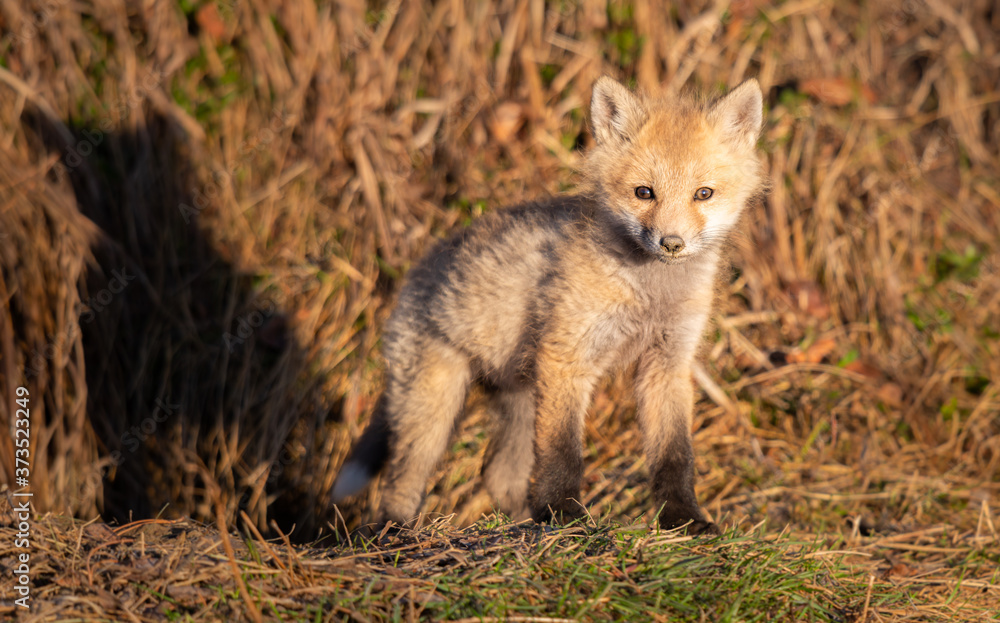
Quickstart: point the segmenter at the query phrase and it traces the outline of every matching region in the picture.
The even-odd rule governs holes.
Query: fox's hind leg
[[[435,340],[421,340],[403,358],[389,358],[389,374],[384,398],[390,442],[388,461],[382,482],[379,518],[405,525],[416,517],[426,492],[427,481],[446,448],[456,420],[463,407],[471,375],[468,358],[448,344]]]
[[[530,517],[527,501],[530,476],[534,461],[534,437],[535,395],[530,388],[511,391],[499,391],[491,397],[491,410],[493,414],[493,434],[486,451],[483,471],[485,486],[492,497],[497,501],[499,509],[516,521]]]

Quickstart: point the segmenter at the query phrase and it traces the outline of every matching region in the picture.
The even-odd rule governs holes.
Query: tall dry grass
[[[885,526],[946,518],[968,527],[998,493],[1000,476],[1000,321],[1000,155],[1000,14],[989,0],[843,3],[824,0],[655,3],[556,2],[234,2],[0,1],[0,266],[0,420],[10,423],[13,388],[26,384],[32,392],[35,508],[120,518],[160,514],[213,518],[217,501],[231,520],[241,508],[262,529],[271,520],[309,535],[331,518],[322,499],[371,406],[379,382],[378,333],[404,270],[436,238],[502,203],[573,188],[591,83],[606,72],[646,88],[718,90],[756,75],[767,93],[768,125],[763,140],[774,190],[737,237],[733,272],[715,330],[707,341],[697,435],[701,496],[714,515],[814,525],[847,517]],[[626,383],[618,380],[598,397],[591,420],[587,498],[600,512],[633,517],[647,506]],[[427,505],[468,522],[489,506],[477,492],[483,421],[473,414]],[[11,483],[13,446],[1,438],[0,465]]]

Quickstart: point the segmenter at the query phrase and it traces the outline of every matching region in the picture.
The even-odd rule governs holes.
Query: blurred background
[[[434,241],[505,203],[573,191],[581,149],[591,145],[586,118],[592,82],[607,73],[642,89],[718,94],[754,75],[764,88],[767,125],[761,141],[773,190],[734,237],[731,271],[720,284],[718,313],[705,342],[695,431],[699,498],[717,521],[839,532],[893,531],[941,521],[974,529],[1000,491],[1000,12],[993,0],[844,3],[831,0],[630,2],[511,0],[430,2],[1,0],[0,19],[0,421],[10,427],[17,386],[31,390],[34,505],[37,510],[122,521],[155,515],[236,518],[242,510],[262,530],[276,525],[305,539],[334,521],[354,525],[366,518],[363,503],[334,517],[324,498],[380,387],[379,332],[407,270]],[[650,511],[627,377],[610,381],[596,398],[588,426],[586,500],[595,515],[633,520]],[[487,427],[475,396],[425,508],[468,524],[490,509],[478,476]],[[0,482],[13,482],[13,442],[0,435]]]

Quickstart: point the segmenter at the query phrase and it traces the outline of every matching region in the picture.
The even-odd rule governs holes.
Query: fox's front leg
[[[667,339],[659,341],[644,353],[639,362],[636,385],[640,424],[643,430],[645,450],[652,480],[653,497],[659,512],[658,520],[661,527],[668,529],[678,527],[689,522],[688,533],[718,533],[718,527],[704,518],[694,493],[694,455],[691,438],[693,403],[693,389],[690,368],[690,357],[681,352]]]
[[[534,445],[535,459],[529,491],[529,507],[534,520],[540,522],[552,520],[568,521],[583,515],[584,510],[579,501],[583,469],[582,442],[585,414],[594,385],[593,375],[571,364],[556,360],[546,360],[543,356],[538,363],[538,381],[536,389],[536,412]]]

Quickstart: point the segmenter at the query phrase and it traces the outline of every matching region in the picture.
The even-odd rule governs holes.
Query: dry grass
[[[0,19],[0,421],[10,424],[15,387],[32,391],[32,489],[36,511],[92,518],[188,517],[246,527],[307,540],[328,526],[325,494],[379,387],[378,331],[406,268],[434,240],[484,211],[525,198],[572,188],[592,80],[606,71],[632,79],[641,87],[714,91],[755,74],[767,93],[768,128],[763,139],[774,189],[737,238],[716,329],[707,339],[696,425],[700,496],[711,515],[736,528],[754,525],[847,539],[853,548],[875,533],[919,549],[946,532],[942,547],[996,553],[1000,479],[1000,179],[1000,15],[990,0],[840,3],[829,0],[683,2],[664,12],[656,2],[535,1],[343,4],[257,0],[236,3],[1,0]],[[600,517],[632,521],[649,510],[626,382],[617,379],[598,397],[590,419],[586,500]],[[473,408],[425,506],[466,526],[490,509],[477,481],[485,423]],[[925,550],[870,550],[884,564],[923,564]],[[0,438],[0,479],[13,483],[13,444]],[[364,520],[363,509],[341,509],[349,526]],[[80,528],[52,523],[55,543]],[[937,570],[957,561],[941,551]]]
[[[576,620],[765,621],[995,621],[999,592],[995,555],[983,549],[987,540],[941,527],[875,538],[794,538],[787,533],[731,532],[719,539],[699,539],[660,532],[643,524],[624,526],[599,523],[551,530],[530,523],[510,524],[491,516],[461,531],[444,519],[413,533],[383,534],[376,540],[294,547],[284,535],[269,542],[249,534],[227,546],[216,527],[185,520],[144,520],[116,527],[50,515],[40,518],[34,529],[43,534],[34,551],[34,611],[23,620],[212,621],[252,620],[327,621],[335,620],[568,621]],[[0,543],[0,560],[16,554],[7,539]],[[0,613],[9,616],[18,610],[6,603]]]

